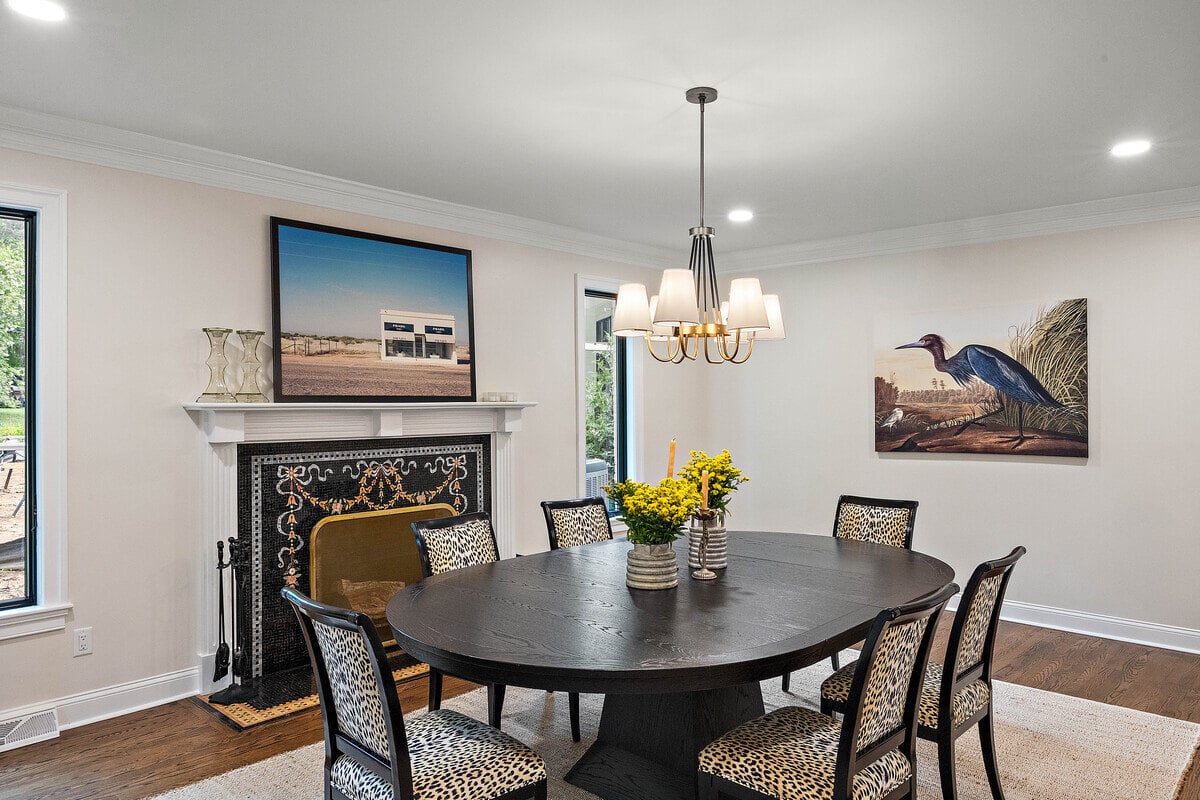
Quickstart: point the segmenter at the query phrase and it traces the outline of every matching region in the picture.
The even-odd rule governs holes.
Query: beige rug
[[[1200,741],[1200,725],[997,681],[996,700],[998,761],[1007,800],[1173,800],[1181,777]],[[505,702],[504,730],[534,747],[546,759],[551,771],[550,797],[562,800],[588,800],[594,796],[563,782],[559,779],[585,751],[598,725],[602,697],[585,694],[581,699],[581,719],[585,740],[578,745],[570,741],[566,695],[510,687]],[[162,800],[292,800],[321,798],[323,745],[318,743],[158,796]],[[975,732],[960,737],[957,763],[960,800],[991,800]],[[782,693],[778,679],[762,684],[768,710],[781,705],[811,705],[828,667],[824,663],[793,675],[791,694]],[[923,741],[919,753],[919,796],[940,798],[935,747]],[[447,701],[445,706],[486,720],[486,696],[482,689]]]

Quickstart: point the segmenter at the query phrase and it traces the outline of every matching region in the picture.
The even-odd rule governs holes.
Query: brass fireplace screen
[[[310,586],[313,598],[319,602],[360,611],[370,617],[385,643],[393,638],[385,616],[387,601],[399,590],[423,578],[416,542],[410,526],[412,522],[454,516],[455,509],[447,504],[431,504],[394,509],[327,516],[313,526],[310,542]]]

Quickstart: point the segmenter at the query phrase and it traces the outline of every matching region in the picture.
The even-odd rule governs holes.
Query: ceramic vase
[[[716,518],[708,520],[692,516],[689,526],[689,544],[688,567],[693,568],[700,568],[700,547],[706,527],[709,535],[707,550],[707,569],[722,569],[728,566],[728,539],[726,527]]]
[[[655,590],[673,588],[678,585],[678,568],[675,551],[670,543],[649,545],[643,544],[634,544],[627,556],[627,584],[630,588]]]
[[[264,335],[264,331],[240,330],[237,333],[243,345],[241,362],[242,378],[241,385],[236,395],[236,401],[250,403],[263,403],[268,402],[268,398],[262,392],[258,382],[258,376],[261,365],[257,352],[260,338]]]
[[[232,331],[227,328],[212,327],[203,329],[209,339],[210,351],[206,364],[210,371],[210,378],[208,386],[202,394],[197,398],[197,402],[206,403],[228,403],[236,401],[225,383],[225,372],[228,365],[228,360],[224,352],[225,344],[229,335]]]

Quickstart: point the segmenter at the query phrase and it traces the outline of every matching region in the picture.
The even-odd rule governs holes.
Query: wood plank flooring
[[[0,754],[0,800],[139,800],[321,739],[321,718],[317,709],[242,732],[234,731],[208,711],[186,700],[63,732],[61,738]],[[996,679],[1200,723],[1200,656],[1003,622],[996,648]],[[425,706],[426,684],[423,679],[400,687],[401,704],[406,712]],[[1178,800],[1200,800],[1200,764],[1194,764]],[[447,697],[475,688],[473,684],[447,678],[444,690]],[[944,620],[937,647],[942,649],[948,626]]]

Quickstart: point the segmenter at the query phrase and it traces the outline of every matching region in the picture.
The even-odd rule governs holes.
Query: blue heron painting
[[[1029,455],[1087,456],[1087,381],[1086,300],[1074,299],[1039,308],[993,309],[956,314],[926,315],[918,320],[882,319],[876,333],[875,432],[876,451],[999,453]],[[938,331],[904,343],[916,324]],[[911,350],[925,350],[929,357],[913,357]],[[950,343],[949,330],[959,343],[956,350]]]

